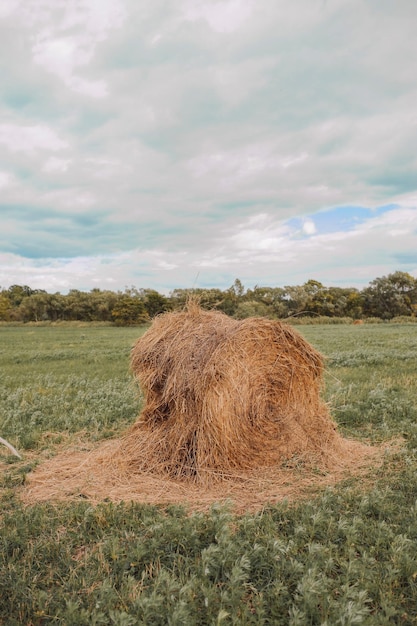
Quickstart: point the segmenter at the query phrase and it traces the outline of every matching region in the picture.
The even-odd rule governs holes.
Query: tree
[[[93,321],[93,308],[90,296],[86,293],[76,289],[71,289],[65,299],[65,310],[64,314],[66,320]]]
[[[10,300],[8,296],[4,293],[0,293],[0,320],[3,321],[8,321],[10,320],[12,308]]]
[[[244,298],[250,301],[255,301],[267,307],[267,314],[274,317],[282,318],[287,316],[288,312],[288,304],[285,298],[285,290],[282,288],[261,287],[257,285],[252,289],[254,290],[248,289]]]
[[[107,290],[103,291],[97,288],[95,288],[88,294],[90,299],[90,314],[93,321],[100,321],[104,322],[108,321],[112,321],[112,311],[118,297],[116,293]]]
[[[404,315],[408,316],[414,314],[414,307],[417,303],[417,279],[405,272],[398,271],[388,275],[374,279],[367,288],[363,289],[364,307],[364,311],[369,316],[381,317],[383,319],[390,319],[395,316]]]
[[[230,292],[234,294],[237,298],[241,298],[244,294],[245,290],[243,285],[239,278],[236,278],[233,284],[229,289]]]
[[[272,309],[265,304],[265,303],[253,300],[248,301],[240,302],[237,306],[234,316],[237,319],[244,319],[248,317],[269,317],[271,313]]]
[[[7,291],[7,295],[11,303],[12,307],[16,307],[20,305],[23,300],[35,292],[31,288],[26,285],[23,286],[19,285],[11,285]]]
[[[310,295],[303,284],[303,286],[286,286],[284,289],[285,295],[285,299],[287,303],[288,311],[289,315],[295,315],[303,313],[308,314],[308,305],[310,301]]]
[[[120,326],[124,326],[142,324],[149,321],[149,316],[142,300],[138,297],[133,296],[128,293],[120,294],[112,310],[112,318],[116,325]]]
[[[334,315],[339,317],[348,316],[357,319],[362,317],[363,313],[363,298],[360,292],[354,288],[347,288],[331,287],[328,291],[331,296],[334,307]]]
[[[223,297],[222,301],[218,308],[228,315],[233,316],[236,312],[239,303],[243,301],[245,289],[240,279],[236,278],[232,286],[225,291]]]
[[[155,290],[151,289],[141,289],[141,295],[146,310],[150,318],[152,318],[159,314],[163,313],[170,310],[170,303],[166,297]]]
[[[24,298],[21,302],[16,312],[18,319],[24,322],[35,321],[41,321],[48,320],[47,306],[49,295],[44,291],[39,291]]]

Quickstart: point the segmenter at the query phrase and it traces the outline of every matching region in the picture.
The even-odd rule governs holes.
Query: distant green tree
[[[243,296],[245,292],[245,289],[240,279],[236,278],[233,284],[229,289],[230,292],[235,294],[234,295],[238,298],[244,297]]]
[[[286,317],[288,313],[288,304],[285,298],[285,290],[282,288],[261,287],[257,285],[252,289],[248,289],[245,296],[248,301],[255,301],[264,305],[268,308],[268,315],[281,318]]]
[[[363,299],[361,294],[356,288],[351,288],[329,287],[328,291],[333,303],[334,316],[343,317],[345,316],[357,319],[363,316]]]
[[[362,298],[359,292],[352,288],[327,287],[318,281],[310,280],[300,286],[291,286],[285,287],[285,293],[288,307],[290,314],[313,314],[321,316],[338,317],[347,316],[356,317],[360,317],[362,312]]]
[[[117,301],[117,294],[111,291],[106,290],[102,290],[95,288],[88,294],[91,302],[90,311],[90,315],[93,321],[102,321],[100,322],[112,321],[112,310]]]
[[[141,291],[141,295],[146,310],[150,318],[152,318],[159,314],[169,311],[171,307],[170,303],[167,297],[161,294],[157,291],[152,289],[143,289]]]
[[[19,306],[16,310],[16,318],[23,322],[36,321],[44,321],[49,319],[48,314],[48,306],[49,294],[44,291],[38,291],[26,297],[22,300]]]
[[[172,309],[177,310],[184,307],[189,297],[198,297],[202,308],[220,310],[231,316],[244,317],[251,311],[256,315],[283,318],[291,315],[312,314],[341,317],[348,316],[355,318],[373,316],[389,319],[399,315],[417,315],[417,279],[405,272],[398,271],[376,279],[361,291],[353,288],[327,287],[312,278],[302,285],[279,287],[255,287],[246,291],[240,279],[236,279],[231,287],[223,291],[217,288],[174,289],[168,298],[153,289],[126,288],[124,292],[114,292],[96,288],[88,292],[73,289],[66,295],[48,293],[43,290],[34,290],[26,285],[16,285],[0,290],[0,320],[7,321],[75,320],[90,321],[112,321],[116,323],[142,323],[158,314]]]
[[[253,300],[238,303],[234,316],[237,319],[244,319],[250,317],[270,317],[272,312],[272,308],[265,303]]]
[[[309,280],[304,286],[309,296],[307,304],[307,310],[320,316],[327,316],[332,317],[337,314],[341,314],[343,307],[343,301],[339,293],[339,298],[337,297],[335,292],[318,281],[313,280]],[[339,311],[335,308],[339,305]]]
[[[12,307],[9,297],[4,292],[0,293],[0,320],[3,321],[9,321],[11,317]]]
[[[228,315],[232,316],[236,313],[237,309],[239,303],[244,301],[245,295],[245,289],[240,279],[236,278],[232,286],[223,292],[223,296],[222,301],[218,308]]]
[[[398,271],[388,275],[374,279],[367,288],[363,289],[364,309],[366,315],[379,317],[385,319],[390,319],[395,316],[405,315],[406,316],[415,314],[415,306],[417,303],[417,280],[411,274],[404,272]]]
[[[296,315],[309,312],[308,306],[311,298],[311,294],[306,289],[304,285],[300,286],[284,286],[285,298],[288,309],[288,315]]]
[[[123,293],[125,294],[120,294],[112,310],[112,318],[115,324],[119,326],[137,325],[145,323],[149,321],[149,317],[144,304],[140,297],[129,295],[129,293]]]
[[[7,295],[10,301],[12,307],[18,307],[25,298],[29,296],[35,291],[26,285],[23,286],[19,285],[11,285],[7,291]]]
[[[71,289],[65,298],[65,308],[64,315],[65,319],[73,321],[77,320],[80,321],[93,321],[93,307],[91,299],[88,293],[75,289]]]

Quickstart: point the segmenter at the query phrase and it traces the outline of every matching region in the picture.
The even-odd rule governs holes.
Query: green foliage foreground
[[[178,506],[161,508],[138,504],[105,502],[94,508],[85,500],[70,505],[44,504],[23,508],[19,501],[19,489],[36,458],[49,453],[51,437],[99,439],[119,432],[136,417],[139,401],[127,370],[129,348],[139,329],[97,328],[2,328],[0,433],[23,452],[23,461],[14,460],[5,449],[1,450],[0,575],[0,623],[8,626],[52,624],[77,625],[168,625],[207,624],[374,625],[417,624],[417,418],[416,361],[417,337],[414,325],[375,325],[356,328],[351,326],[302,327],[304,335],[329,357],[326,394],[341,429],[349,435],[381,442],[398,435],[405,438],[404,448],[364,481],[352,479],[297,503],[286,502],[265,508],[257,514],[236,516],[226,507],[216,506],[208,513],[191,513]]]

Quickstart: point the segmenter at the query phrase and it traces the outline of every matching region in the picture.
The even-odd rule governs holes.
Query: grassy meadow
[[[256,514],[236,515],[226,506],[215,505],[208,513],[191,513],[179,505],[160,507],[129,503],[104,502],[95,507],[83,498],[74,503],[41,503],[25,508],[18,497],[26,476],[39,461],[68,446],[114,437],[134,421],[140,409],[140,393],[129,372],[129,349],[143,329],[100,326],[0,326],[0,435],[14,445],[23,456],[20,461],[0,445],[0,624],[9,626],[55,624],[68,626],[107,625],[314,625],[328,626],[417,624],[417,324],[299,325],[298,330],[327,357],[325,396],[343,435],[376,443],[402,438],[402,446],[364,478],[350,478],[334,487],[314,491],[307,499],[266,506]]]

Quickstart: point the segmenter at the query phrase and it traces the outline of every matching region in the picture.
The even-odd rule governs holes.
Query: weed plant
[[[288,502],[266,507],[256,514],[235,516],[228,507],[214,506],[209,513],[190,513],[180,506],[160,507],[139,504],[106,502],[94,507],[84,500],[70,504],[43,504],[24,508],[19,501],[19,489],[37,454],[56,444],[54,437],[95,439],[119,432],[136,417],[140,402],[128,370],[128,354],[139,329],[97,328],[0,328],[1,360],[0,434],[23,451],[21,462],[0,449],[0,624],[7,626],[58,624],[67,626],[100,625],[315,625],[328,626],[417,624],[417,335],[414,325],[384,324],[368,326],[306,326],[301,332],[327,356],[326,396],[334,415],[345,435],[378,441],[404,436],[405,446],[363,481],[350,479],[298,503]]]

